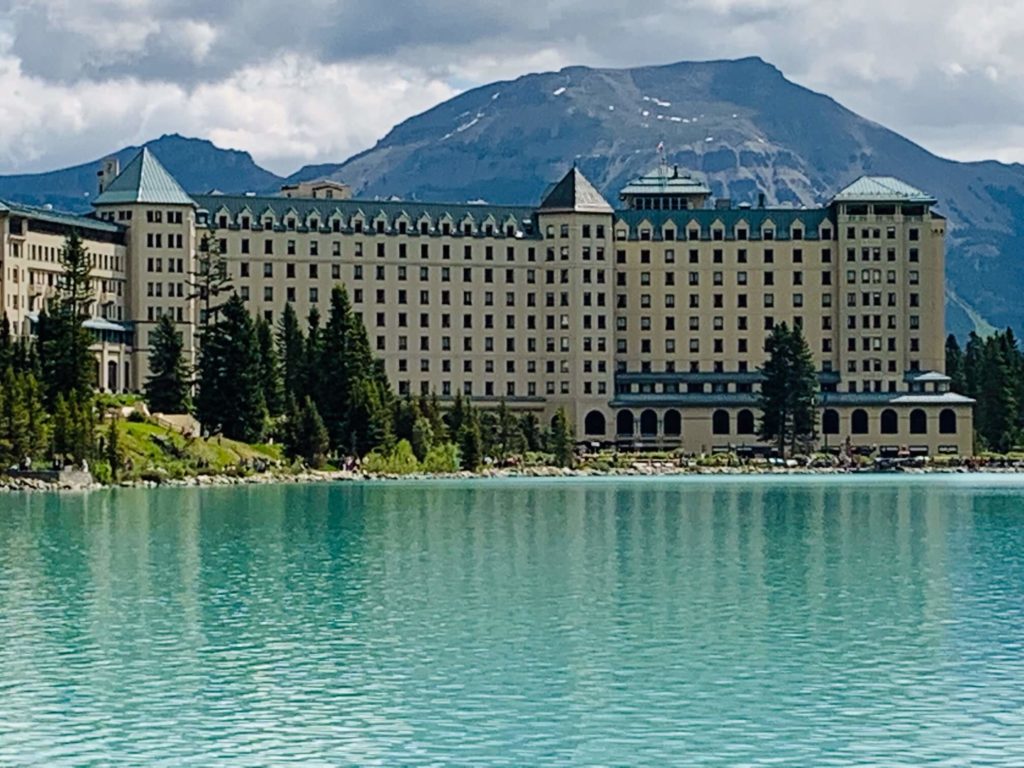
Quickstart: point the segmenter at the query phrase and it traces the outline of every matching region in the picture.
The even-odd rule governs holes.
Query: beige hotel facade
[[[86,217],[0,203],[0,298],[17,333],[31,333],[37,312],[54,289],[64,236],[76,228],[94,257],[95,332],[99,384],[107,390],[140,390],[146,378],[150,334],[161,314],[171,314],[193,355],[199,308],[187,286],[203,236],[215,239],[230,265],[233,286],[255,314],[276,322],[288,301],[302,317],[315,308],[326,314],[332,286],[344,284],[397,391],[451,398],[459,391],[483,408],[505,402],[548,421],[559,407],[567,408],[580,440],[618,445],[621,449],[678,448],[691,452],[756,449],[758,373],[767,336],[777,323],[802,326],[819,370],[819,442],[887,453],[971,454],[973,401],[951,391],[944,370],[944,218],[933,210],[934,198],[891,177],[862,177],[820,207],[799,209],[714,202],[702,181],[663,165],[625,186],[614,208],[575,167],[534,207],[355,200],[346,185],[321,183],[289,188],[279,195],[189,195],[146,149],[121,170],[110,160],[103,165],[93,215]]]

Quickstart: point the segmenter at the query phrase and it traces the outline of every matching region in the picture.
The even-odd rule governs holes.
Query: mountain
[[[575,162],[613,204],[625,182],[657,164],[656,146],[663,141],[669,162],[705,174],[716,195],[754,203],[761,192],[771,204],[817,205],[861,174],[895,175],[935,195],[948,222],[948,325],[956,332],[1010,325],[1024,329],[1024,306],[1016,294],[1024,280],[1024,167],[993,162],[959,163],[939,157],[884,127],[861,117],[827,97],[788,81],[778,69],[757,58],[614,70],[572,67],[556,72],[532,74],[470,90],[396,126],[372,148],[339,164],[310,165],[287,178],[288,182],[327,177],[351,183],[358,195],[446,201],[487,200],[497,203],[538,203],[547,186]],[[247,153],[218,149],[209,142],[168,135],[147,145],[188,191],[275,191],[284,180],[256,165]],[[97,161],[61,171],[24,176],[0,176],[0,197],[82,211],[95,189]],[[123,165],[138,149],[127,148],[118,153]]]
[[[832,99],[788,81],[779,70],[757,58],[616,70],[573,67],[473,89],[398,125],[374,147],[339,165],[304,168],[289,181],[326,176],[346,180],[360,196],[396,195],[422,199],[459,200],[484,199],[498,203],[533,203],[574,161],[613,203],[625,182],[657,164],[656,146],[663,141],[669,162],[704,173],[716,195],[753,203],[761,191],[771,203],[813,206],[862,174],[895,175],[935,195],[950,221],[948,243],[949,325],[959,333],[988,324],[1024,326],[1024,309],[1016,292],[1024,283],[1024,167],[993,162],[960,163],[940,158],[888,129],[855,114]]]
[[[205,192],[215,188],[225,192],[261,191],[277,188],[283,182],[281,178],[257,165],[247,152],[217,148],[210,141],[174,135],[166,135],[145,144],[187,191]],[[97,171],[100,163],[98,159],[85,164],[44,173],[0,176],[0,198],[35,205],[49,204],[62,210],[81,211],[90,210],[89,200],[97,193]],[[137,154],[141,147],[127,147],[113,153],[119,160],[122,168]]]

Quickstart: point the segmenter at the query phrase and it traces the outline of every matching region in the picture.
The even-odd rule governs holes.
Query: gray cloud
[[[949,0],[938,8],[929,0],[863,0],[856,4],[823,3],[818,0],[648,0],[640,5],[613,0],[391,0],[307,0],[300,5],[271,0],[13,0],[0,1],[0,86],[26,88],[40,93],[42,102],[79,99],[86,92],[106,103],[118,96],[135,99],[142,114],[117,132],[117,140],[148,138],[138,132],[202,129],[201,111],[213,92],[236,111],[217,114],[206,132],[237,142],[277,169],[294,162],[344,159],[336,153],[358,151],[387,130],[389,124],[458,89],[543,68],[577,64],[624,67],[673,61],[758,55],[780,67],[791,79],[829,94],[868,117],[961,158],[985,155],[1024,158],[1017,121],[1024,101],[1012,84],[1024,75],[1024,11],[1015,0]],[[67,118],[58,148],[35,136],[31,142],[0,139],[0,164],[17,167],[42,165],[96,143],[100,117],[80,113]],[[344,111],[344,140],[334,140],[324,128],[300,121],[323,119],[325,112],[307,108],[311,96]],[[269,110],[260,92],[273,92],[288,114],[267,115],[263,128],[254,110]],[[0,118],[2,131],[33,128],[16,114]],[[345,90],[340,96],[326,93],[328,87]]]

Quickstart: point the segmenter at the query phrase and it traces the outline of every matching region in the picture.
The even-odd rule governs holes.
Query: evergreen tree
[[[543,450],[545,442],[540,425],[539,421],[536,415],[532,413],[524,413],[520,418],[520,430],[524,438],[526,450],[535,452]]]
[[[419,406],[407,392],[405,397],[399,399],[395,406],[394,430],[396,439],[405,439],[415,446],[412,439],[415,424],[420,417]]]
[[[284,393],[298,400],[307,393],[306,387],[308,382],[306,371],[306,339],[300,327],[298,317],[291,303],[286,303],[278,325],[277,338],[280,354]]]
[[[254,323],[243,301],[235,294],[225,303],[216,322],[204,329],[201,340],[198,371],[197,416],[209,433],[222,433],[229,438],[247,442],[258,442],[263,436],[267,416],[260,371],[260,356]]]
[[[121,471],[123,463],[123,457],[120,445],[119,428],[119,421],[116,417],[111,419],[109,423],[106,437],[105,450],[106,458],[110,468],[112,479],[116,481]]]
[[[285,405],[284,400],[284,390],[281,372],[281,363],[275,346],[273,330],[269,322],[262,318],[257,318],[255,326],[260,363],[260,379],[265,403],[267,410],[271,416],[278,416],[283,413]]]
[[[285,432],[284,448],[287,455],[292,458],[300,458],[311,468],[321,468],[325,462],[329,446],[329,440],[327,430],[313,400],[308,395],[303,397],[301,406],[296,406],[294,398],[289,397],[289,404],[287,410],[287,426]]]
[[[964,393],[968,390],[965,372],[965,356],[954,334],[949,334],[946,340],[945,349],[945,374],[951,378],[951,388],[953,392]]]
[[[453,434],[457,434],[460,459],[463,470],[476,471],[483,459],[483,448],[481,431],[479,419],[476,409],[467,404],[458,431]]]
[[[552,425],[550,440],[553,457],[556,465],[562,467],[571,467],[574,462],[574,455],[573,451],[574,439],[573,431],[564,407],[560,407],[556,412]]]
[[[463,426],[465,423],[469,406],[464,400],[460,391],[456,391],[452,405],[445,417],[449,434],[458,440]]]
[[[440,444],[445,442],[448,438],[447,428],[444,420],[439,399],[436,391],[432,391],[429,397],[420,397],[420,411],[423,416],[429,420],[435,444]]]
[[[814,433],[815,417],[815,394],[817,390],[816,374],[811,353],[798,326],[791,331],[784,322],[774,327],[764,347],[768,357],[761,370],[763,377],[759,402],[762,414],[760,429],[760,437],[767,441],[776,440],[781,455],[785,455],[786,446],[795,447],[797,440],[809,438]]]
[[[93,398],[91,393],[84,395],[76,391],[72,391],[65,397],[61,392],[57,395],[54,409],[53,452],[56,456],[68,458],[76,464],[93,458],[95,446],[95,411]]]
[[[427,455],[434,444],[435,440],[431,423],[425,416],[418,416],[414,423],[410,443],[418,461],[424,461]]]
[[[37,324],[37,334],[43,378],[48,402],[53,404],[58,394],[90,393],[95,383],[96,361],[90,350],[92,338],[84,323],[89,317],[92,300],[91,259],[77,232],[73,230],[66,239],[60,257],[62,271],[58,279],[57,296],[40,315]]]
[[[191,406],[189,394],[190,385],[183,353],[183,342],[169,314],[164,314],[158,321],[151,337],[151,348],[149,356],[150,373],[145,384],[145,394],[148,405],[153,412],[174,414],[187,413]]]
[[[226,256],[221,253],[219,241],[205,233],[200,240],[196,256],[196,269],[188,275],[189,294],[188,299],[197,300],[201,303],[200,326],[204,329],[215,322],[224,303],[219,299],[233,290]]]
[[[381,448],[386,451],[390,449],[394,441],[392,409],[382,401],[380,388],[373,379],[363,379],[355,384],[352,402],[347,419],[347,435],[350,442],[349,446],[355,454],[362,456],[376,448]]]
[[[494,455],[496,459],[503,462],[511,455],[522,453],[526,447],[526,439],[523,434],[521,422],[508,407],[506,401],[502,398],[495,414],[494,425]]]
[[[305,343],[304,356],[302,393],[311,395],[316,403],[321,414],[324,415],[323,392],[326,384],[329,380],[321,368],[323,361],[323,332],[321,326],[321,317],[317,307],[313,307],[307,318],[308,331]],[[336,386],[337,382],[330,382],[331,387]]]
[[[355,385],[367,377],[369,372],[359,366],[368,361],[356,361],[352,349],[353,315],[346,291],[340,286],[335,286],[331,293],[329,314],[322,338],[322,350],[318,372],[325,383],[330,384],[319,389],[319,404],[334,448],[340,451],[350,447],[350,433],[353,427],[348,424],[354,404]],[[411,426],[407,436],[411,433]]]

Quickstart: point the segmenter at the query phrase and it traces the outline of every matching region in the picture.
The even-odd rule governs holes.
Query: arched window
[[[915,435],[922,434],[927,434],[927,417],[924,409],[914,409],[910,415],[910,433]]]
[[[642,412],[640,419],[640,430],[641,436],[648,437],[657,435],[658,427],[658,420],[656,412],[650,409],[648,409]]]
[[[728,411],[719,409],[713,413],[712,422],[712,431],[714,435],[726,435],[730,434],[730,417]]]
[[[664,415],[664,434],[667,436],[680,436],[682,431],[681,416],[680,412],[670,408]]]
[[[586,416],[584,424],[585,428],[585,434],[588,436],[604,436],[606,429],[606,421],[604,415],[599,411],[590,411]]]
[[[882,434],[893,435],[898,433],[898,419],[896,411],[892,409],[886,409],[881,413],[880,426],[880,430]]]
[[[742,435],[751,435],[755,434],[755,419],[753,413],[748,409],[742,409],[737,415],[737,434]]]
[[[940,434],[957,434],[957,418],[954,409],[945,409],[940,412],[939,421],[939,428]]]
[[[616,418],[616,427],[618,435],[632,437],[634,430],[634,417],[631,411],[627,410],[618,411]]]
[[[826,409],[823,414],[822,425],[823,433],[827,435],[838,435],[840,432],[840,420],[838,412],[833,409]]]
[[[855,409],[851,416],[851,430],[852,434],[859,435],[867,434],[869,430],[868,423],[868,416],[866,411],[862,409]]]
[[[117,382],[118,374],[118,365],[116,361],[108,361],[107,368],[107,389],[111,392],[117,392],[118,390]]]

